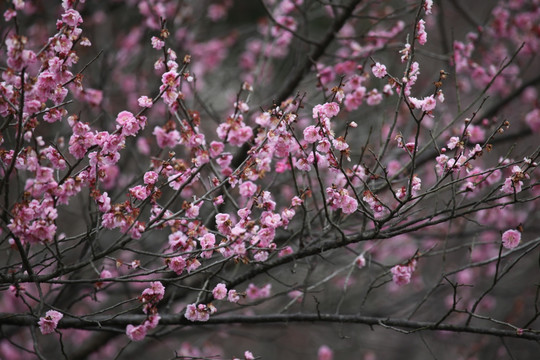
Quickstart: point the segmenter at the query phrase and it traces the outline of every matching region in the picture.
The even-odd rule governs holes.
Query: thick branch
[[[447,331],[459,333],[471,333],[502,337],[519,338],[529,340],[540,340],[540,333],[524,329],[521,335],[515,330],[509,330],[494,328],[459,325],[431,322],[356,315],[320,314],[276,314],[247,316],[243,315],[229,316],[216,316],[205,322],[192,322],[188,320],[181,314],[161,314],[160,325],[179,325],[202,326],[225,324],[235,324],[300,323],[304,322],[319,323],[346,323],[388,327],[411,331]],[[102,327],[117,327],[121,329],[128,325],[141,323],[146,319],[146,315],[121,315],[113,318],[107,316],[93,317],[92,319],[84,320],[73,318],[65,318],[60,321],[58,328],[98,329]],[[4,314],[0,314],[0,324],[7,325],[27,326],[36,324],[36,319],[29,315]]]

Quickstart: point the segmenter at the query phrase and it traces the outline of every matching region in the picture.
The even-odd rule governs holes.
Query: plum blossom
[[[270,296],[271,286],[272,288],[271,284],[267,284],[264,286],[260,288],[255,285],[252,283],[250,283],[246,291],[246,295],[251,299],[256,300],[254,299],[266,298]]]
[[[303,130],[304,140],[308,143],[314,143],[322,139],[318,129],[315,126],[311,125],[307,127]]]
[[[410,283],[412,275],[416,265],[416,261],[412,259],[408,264],[404,265],[397,265],[391,268],[392,278],[393,282],[398,285],[404,285]]]
[[[53,333],[57,327],[59,322],[63,317],[63,314],[57,311],[53,310],[48,310],[45,316],[46,317],[41,317],[38,323],[41,333],[45,335],[48,334]]]
[[[418,21],[417,28],[417,37],[419,44],[424,45],[427,41],[427,34],[425,30],[425,20],[421,19]]]
[[[132,342],[133,341],[140,341],[144,339],[146,335],[147,331],[146,327],[142,325],[135,326],[131,324],[128,324],[126,328],[126,334]]]
[[[447,148],[451,150],[452,150],[457,146],[458,146],[460,141],[459,137],[454,136],[453,138],[452,136],[447,144]]]
[[[215,287],[212,292],[213,296],[216,300],[221,300],[227,297],[227,290],[226,285],[222,283],[218,283]]]
[[[409,58],[411,51],[411,45],[408,43],[406,43],[403,49],[398,52],[403,55],[401,57],[401,62],[403,63],[407,61]]]
[[[163,48],[165,44],[165,42],[157,37],[155,36],[154,35],[151,39],[151,43],[153,48],[157,50],[159,50]]]
[[[158,178],[158,174],[156,172],[152,171],[149,171],[144,174],[143,179],[144,183],[148,185],[153,185],[157,182]]]
[[[153,103],[152,99],[147,96],[142,96],[138,98],[138,104],[139,106],[144,108],[148,108],[152,107]]]
[[[436,105],[436,100],[435,100],[433,95],[431,95],[429,96],[424,98],[423,101],[422,107],[422,111],[427,112],[429,112],[435,109]]]
[[[162,284],[161,282],[157,281],[150,283],[150,287],[146,288],[142,293],[141,295],[141,299],[143,303],[156,303],[163,299],[164,294],[165,292],[165,288]]]
[[[111,200],[107,192],[102,193],[97,199],[96,197],[96,202],[100,211],[104,213],[105,213],[111,210]]]
[[[154,129],[153,134],[156,138],[158,146],[162,148],[168,147],[173,148],[179,143],[181,137],[179,132],[176,130],[170,130],[168,131],[161,127],[157,126]]]
[[[513,249],[518,246],[521,240],[521,233],[517,230],[510,229],[510,230],[505,231],[502,235],[502,242],[503,246],[507,249]]]
[[[174,257],[170,259],[169,258],[168,264],[169,268],[173,271],[178,275],[181,275],[186,267],[186,263],[185,259],[181,256],[177,256],[179,257]]]
[[[411,187],[412,192],[411,190],[413,196],[416,196],[421,189],[421,180],[418,176],[414,175],[412,180]]]
[[[318,360],[333,360],[333,351],[326,345],[322,345],[318,350]]]
[[[354,262],[357,267],[359,268],[363,268],[366,264],[366,260],[363,254],[359,254],[361,255],[357,256]]]
[[[358,208],[358,201],[353,197],[346,195],[342,197],[341,210],[342,208],[343,213],[348,214],[354,213]]]
[[[523,172],[519,166],[516,165],[512,167],[512,175],[506,178],[504,183],[500,190],[505,193],[509,194],[513,194],[514,192],[518,193],[522,191],[523,182],[522,179],[528,179],[529,175]]]
[[[232,289],[230,290],[229,290],[227,295],[227,299],[229,302],[236,303],[238,302],[240,298],[240,295],[236,290]]]
[[[250,181],[244,181],[239,187],[239,191],[241,196],[248,198],[254,195],[257,190],[257,186],[254,183]]]
[[[434,0],[425,0],[423,5],[426,15],[428,15],[432,13],[433,1]]]
[[[199,321],[203,322],[208,321],[211,314],[215,313],[217,310],[213,305],[209,304],[208,305],[202,304],[197,305],[195,304],[189,304],[186,308],[184,315],[187,319],[194,322]]]
[[[372,67],[372,71],[375,77],[380,78],[381,78],[385,77],[387,73],[386,66],[378,62]]]
[[[339,137],[334,139],[333,139],[332,143],[335,148],[340,151],[346,151],[349,147],[349,146],[343,137]]]
[[[312,114],[314,119],[323,118],[330,118],[334,117],[339,113],[340,109],[339,104],[338,104],[334,102],[330,102],[332,103],[327,103],[320,105],[321,104],[317,105],[313,108]]]
[[[525,121],[529,126],[533,132],[540,132],[540,108],[536,108],[531,111],[525,115]]]
[[[72,9],[68,9],[63,15],[62,13],[62,21],[67,25],[72,27],[76,27],[77,26],[83,22],[83,20],[80,14],[76,10]]]

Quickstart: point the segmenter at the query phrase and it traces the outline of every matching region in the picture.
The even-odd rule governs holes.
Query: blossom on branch
[[[60,320],[63,318],[63,314],[57,311],[53,310],[48,310],[45,316],[46,317],[41,317],[38,323],[41,333],[45,335],[48,334],[53,333],[56,329]]]

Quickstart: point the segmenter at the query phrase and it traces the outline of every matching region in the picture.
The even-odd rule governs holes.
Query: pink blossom
[[[391,270],[392,276],[393,278],[393,282],[398,285],[404,285],[409,283],[411,279],[412,274],[412,270],[410,266],[399,265],[395,265]]]
[[[220,300],[224,299],[227,295],[227,289],[225,284],[221,283],[220,283],[216,285],[212,292],[213,296],[216,300]]]
[[[258,262],[263,262],[267,260],[269,255],[268,251],[256,251],[253,256],[253,259]]]
[[[330,83],[334,80],[335,76],[335,74],[332,68],[333,67],[327,66],[329,67],[324,67],[320,65],[317,66],[318,73],[317,75],[319,79],[323,85],[326,85]]]
[[[150,330],[156,328],[161,318],[159,314],[151,314],[153,315],[149,315],[147,319],[143,322],[142,326],[143,326],[147,329],[145,330]]]
[[[425,14],[428,15],[432,13],[433,0],[425,0],[424,3],[423,8],[424,6]]]
[[[139,123],[133,114],[127,111],[123,111],[118,114],[116,119],[117,129],[121,129],[124,136],[132,136],[136,134],[140,129]]]
[[[248,198],[254,195],[257,190],[257,186],[254,183],[250,181],[244,181],[239,187],[239,191],[241,196]]]
[[[207,250],[202,252],[201,257],[208,258],[212,257],[213,250],[208,250],[209,249],[213,249],[215,246],[215,235],[211,233],[207,233],[198,239],[200,243],[200,245],[203,250]]]
[[[322,345],[318,350],[318,360],[333,360],[333,352],[328,346],[324,345]]]
[[[174,231],[176,232],[170,234],[168,238],[168,242],[169,244],[173,249],[173,251],[180,251],[178,250],[187,251],[191,251],[193,247],[190,242],[188,237],[181,231]]]
[[[112,273],[110,271],[106,270],[102,270],[99,277],[101,279],[109,279],[113,277]],[[98,289],[100,289],[106,281],[99,281],[95,283],[95,287]]]
[[[96,202],[98,205],[99,210],[104,213],[105,213],[111,210],[111,200],[107,192],[102,193],[97,199],[96,197]]]
[[[77,26],[83,22],[83,20],[79,13],[75,10],[73,9],[69,9],[63,14],[62,15],[62,21],[67,25],[72,27],[76,27]]]
[[[174,88],[180,85],[179,75],[174,69],[163,74],[161,78],[162,82],[163,85],[168,86]]]
[[[184,315],[188,320],[193,321],[202,321],[200,322],[208,321],[210,314],[214,313],[218,310],[212,305],[207,305],[201,304],[197,305],[193,304],[189,304],[186,308],[185,314]]]
[[[141,297],[142,301],[142,302],[155,303],[156,303],[163,299],[164,294],[165,292],[165,288],[162,284],[161,282],[157,281],[150,283],[150,287],[145,289],[142,293]]]
[[[159,50],[163,48],[165,44],[165,42],[157,37],[155,36],[154,35],[151,39],[151,43],[153,48],[157,50]]]
[[[316,150],[322,153],[327,153],[330,151],[331,145],[327,138],[322,138],[324,139],[320,140],[318,144]]]
[[[427,112],[429,112],[435,109],[436,105],[436,101],[432,95],[429,96],[424,98],[423,101],[421,108],[422,108],[422,111]]]
[[[275,229],[271,227],[264,227],[258,231],[256,239],[258,238],[258,246],[262,248],[267,248],[274,239],[275,237]]]
[[[219,213],[215,215],[215,218],[217,227],[219,231],[226,234],[230,232],[230,230],[232,223],[229,214]]]
[[[187,305],[184,315],[186,318],[187,319],[194,322],[195,321],[197,321],[198,317],[198,313],[197,308],[195,304],[191,304]]]
[[[158,179],[158,175],[156,172],[152,171],[149,171],[144,174],[143,180],[145,184],[152,185],[156,183]]]
[[[421,185],[422,181],[421,180],[418,176],[414,175],[412,181],[411,188],[413,197],[414,196],[416,196],[421,189]]]
[[[228,291],[228,293],[227,298],[229,302],[235,303],[239,301],[240,297],[240,296],[236,290],[232,289]]]
[[[256,299],[262,298],[266,298],[270,296],[271,286],[271,284],[267,284],[261,288],[259,288],[253,284],[251,283],[250,282],[246,291],[246,295],[251,299],[255,300]]]
[[[280,214],[278,214],[270,212],[263,212],[263,214],[261,214],[261,224],[265,225],[271,228],[276,228],[280,226],[281,226],[282,222]]]
[[[15,17],[16,17],[17,13],[14,9],[7,9],[4,13],[4,18],[6,22],[8,22]]]
[[[540,132],[540,108],[536,108],[531,111],[525,115],[525,121],[529,126],[533,132]]]
[[[425,30],[425,21],[422,19],[421,18],[418,22],[417,27],[417,37],[419,44],[424,45],[427,41],[427,34]]]
[[[130,195],[139,200],[144,200],[148,197],[150,193],[147,188],[147,187],[142,185],[138,185],[134,187],[129,189],[129,191]]]
[[[213,21],[217,21],[225,17],[227,13],[227,8],[222,4],[210,4],[207,9],[207,16]]]
[[[459,143],[459,137],[455,137],[455,135],[453,138],[452,136],[447,144],[447,148],[451,150],[455,148]]]
[[[192,259],[188,259],[186,263],[187,264],[186,269],[188,273],[191,273],[193,271],[194,271],[201,266],[201,264],[199,260],[195,258],[190,258]]]
[[[485,139],[485,131],[482,127],[473,125],[470,125],[467,129],[466,135],[469,136],[469,141],[473,143],[482,143]]]
[[[250,140],[253,136],[253,130],[251,127],[247,126],[242,126],[236,129],[232,129],[228,134],[227,140],[229,141],[231,145],[237,146],[241,146],[244,143]]]
[[[381,103],[383,99],[383,95],[380,93],[379,93],[377,89],[374,89],[369,92],[367,97],[366,102],[369,106],[375,106]]]
[[[146,108],[150,108],[153,106],[153,102],[152,99],[147,96],[142,96],[138,98],[138,105],[141,107]]]
[[[144,339],[146,335],[147,330],[145,326],[142,325],[134,326],[132,324],[128,324],[126,328],[126,334],[132,342],[133,341],[140,341]]]
[[[297,196],[294,196],[291,201],[291,206],[298,206],[302,204],[303,202],[303,200]]]
[[[214,205],[221,205],[224,201],[224,200],[222,195],[217,196],[219,197],[214,198],[214,202],[213,200]]]
[[[209,148],[210,154],[211,157],[215,158],[222,153],[224,149],[224,145],[222,142],[212,141]]]
[[[398,52],[403,55],[401,57],[401,62],[403,63],[407,61],[410,55],[411,49],[411,45],[408,43],[406,43],[403,49]]]
[[[339,113],[340,109],[339,104],[338,104],[334,102],[330,102],[332,103],[319,104],[314,107],[312,113],[314,119],[325,118],[330,118],[334,117]]]
[[[503,246],[507,249],[513,249],[518,246],[521,240],[521,233],[517,230],[510,229],[510,230],[505,231],[502,236],[502,240]]]
[[[355,259],[355,263],[358,268],[363,268],[366,264],[366,260],[363,254],[361,254]]]
[[[84,97],[84,101],[85,99],[90,105],[94,107],[98,107],[101,103],[103,99],[103,92],[100,90],[89,88],[85,88],[83,93]]]
[[[358,201],[353,197],[347,195],[342,197],[340,205],[343,212],[343,213],[348,214],[354,213],[358,208]]]
[[[174,148],[179,142],[180,138],[180,134],[177,130],[173,130],[167,131],[161,127],[155,126],[153,133],[156,137],[157,143],[160,148],[166,148],[164,147]]]
[[[181,256],[170,258],[168,264],[169,268],[173,271],[178,275],[182,274],[186,267],[186,263],[185,259]]]
[[[375,77],[380,78],[381,78],[385,77],[387,73],[386,66],[381,64],[378,62],[373,66],[372,67],[372,71]]]
[[[333,139],[332,143],[336,150],[343,151],[347,150],[349,147],[349,146],[343,137],[339,137],[334,139]]]
[[[322,114],[326,117],[331,118],[337,116],[340,110],[340,105],[334,102],[329,102],[331,103],[327,103],[323,104],[322,109]]]
[[[186,217],[191,218],[195,218],[199,216],[200,208],[202,205],[202,203],[195,204],[191,203],[188,203],[186,206]]]
[[[310,143],[310,144],[315,142],[321,139],[321,137],[319,133],[319,131],[315,126],[311,125],[307,127],[306,127],[303,132],[305,142]]]
[[[509,177],[507,178],[506,178],[504,183],[500,190],[505,193],[509,194],[513,194],[515,190],[516,194],[517,193],[521,192],[523,184],[523,182],[519,180],[515,181],[514,181],[513,177]]]
[[[59,322],[63,317],[63,314],[57,311],[53,310],[49,310],[48,312],[47,310],[45,317],[41,317],[38,323],[39,324],[41,333],[45,335],[48,334],[53,333],[57,327]]]

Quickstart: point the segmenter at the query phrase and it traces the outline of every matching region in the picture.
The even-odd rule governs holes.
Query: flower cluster
[[[126,328],[126,335],[133,341],[140,341],[144,339],[148,331],[153,329],[158,325],[160,318],[159,314],[158,314],[156,305],[163,299],[165,292],[165,288],[159,281],[151,282],[149,287],[144,290],[138,300],[143,304],[143,312],[147,315],[147,319],[140,325],[135,326],[129,323]]]
[[[412,274],[415,270],[417,261],[413,259],[413,260],[409,261],[406,265],[397,265],[391,268],[390,273],[391,271],[393,282],[397,285],[405,285],[411,282]]]

